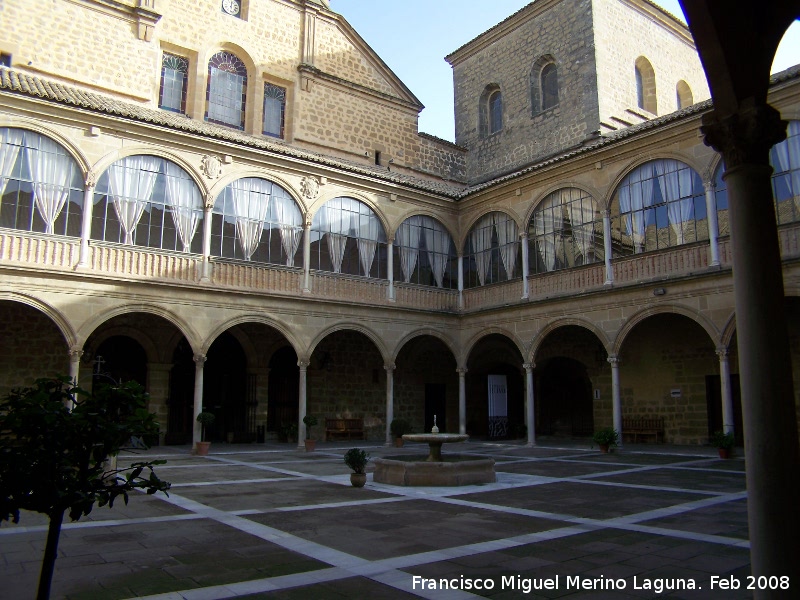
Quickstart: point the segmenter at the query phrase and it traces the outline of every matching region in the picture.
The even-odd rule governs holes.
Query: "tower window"
[[[265,83],[264,88],[263,132],[266,135],[280,138],[284,138],[285,111],[286,103],[286,89],[269,83]]]
[[[163,53],[161,75],[159,98],[159,107],[163,109],[181,113],[185,113],[187,79],[189,64],[186,58],[171,54]]]

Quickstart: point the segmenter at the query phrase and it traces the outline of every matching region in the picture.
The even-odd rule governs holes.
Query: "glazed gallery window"
[[[136,155],[121,159],[112,164],[101,176],[95,189],[91,237],[98,240],[176,251],[202,253],[202,235],[198,233],[203,216],[203,204],[200,190],[188,174],[178,165],[159,157],[143,155]]]
[[[673,159],[660,159],[643,164],[631,172],[618,187],[612,201],[611,216],[613,256],[623,256],[709,239],[704,190],[700,176],[686,164]]]
[[[187,80],[189,65],[188,59],[172,54],[164,53],[162,59],[159,100],[159,107],[163,109],[181,113],[185,113]]]
[[[209,62],[208,73],[206,121],[232,126],[244,130],[247,80],[247,71],[243,62],[232,53],[221,51],[214,55]]]
[[[315,214],[311,229],[311,268],[330,272],[386,279],[387,251],[385,231],[379,219],[369,206],[353,198],[341,197],[330,200]]]
[[[302,215],[295,201],[287,191],[273,182],[259,178],[243,178],[230,183],[216,199],[212,214],[211,254],[219,257],[282,265],[290,267],[301,266],[302,258],[297,253],[303,234]]]
[[[263,129],[263,134],[280,138],[284,138],[284,130],[286,99],[286,89],[269,83],[265,83],[264,88]]]
[[[34,132],[13,128],[0,128],[0,227],[79,237],[81,233],[81,219],[83,203],[83,181],[77,164],[61,145],[49,138]]]
[[[404,221],[398,229],[395,237],[394,266],[395,280],[403,282],[449,289],[458,289],[457,255],[450,234],[440,222],[428,216],[412,216]]]
[[[510,280],[519,275],[516,265],[521,262],[521,249],[518,238],[518,228],[515,221],[504,213],[492,212],[480,218],[472,228],[467,238],[463,263],[465,288],[480,286]]]
[[[604,261],[603,222],[595,200],[587,193],[577,188],[566,188],[550,193],[537,207],[528,228],[529,260],[529,269],[531,274],[548,272],[600,262]]]

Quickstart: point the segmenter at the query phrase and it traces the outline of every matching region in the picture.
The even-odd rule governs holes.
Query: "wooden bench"
[[[623,418],[622,429],[623,436],[629,436],[635,444],[638,440],[639,436],[654,436],[656,443],[664,441],[664,418]]]
[[[345,437],[348,439],[354,438],[359,439],[364,439],[363,418],[326,418],[326,440],[331,440],[337,437]]]

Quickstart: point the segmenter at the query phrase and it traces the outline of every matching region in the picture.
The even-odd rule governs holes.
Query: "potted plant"
[[[351,486],[358,487],[363,487],[366,482],[366,476],[365,469],[369,459],[369,454],[362,449],[358,448],[352,448],[345,453],[344,458],[344,462],[353,472],[350,476]]]
[[[406,419],[393,419],[390,425],[390,429],[394,440],[395,447],[403,447],[403,435],[412,432],[411,424]]]
[[[306,452],[314,451],[316,442],[315,440],[311,438],[311,427],[317,425],[318,419],[314,416],[306,414],[303,418],[303,422],[306,426],[305,448]]]
[[[593,441],[599,446],[601,453],[608,453],[610,448],[616,447],[619,442],[619,433],[611,427],[607,427],[597,430],[593,435]]]
[[[210,443],[209,441],[205,441],[205,431],[206,427],[214,423],[215,419],[215,415],[212,413],[203,411],[198,414],[196,419],[201,425],[201,440],[197,444],[197,455],[204,456],[208,454]]]
[[[726,433],[720,430],[715,432],[714,433],[711,438],[711,442],[718,450],[720,459],[727,459],[731,457],[732,452],[735,442],[734,434],[731,432]]]

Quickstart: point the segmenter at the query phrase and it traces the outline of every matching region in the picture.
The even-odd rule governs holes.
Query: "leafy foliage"
[[[733,448],[735,444],[735,438],[734,434],[730,432],[726,433],[720,430],[713,433],[711,440],[712,445],[720,449],[724,449],[729,450]]]
[[[610,427],[597,430],[593,435],[593,440],[596,444],[605,446],[614,447],[618,445],[619,441],[619,433],[614,429]]]
[[[303,422],[306,426],[306,439],[311,439],[311,427],[317,425],[318,420],[315,416],[306,414],[303,418]]]
[[[216,421],[216,417],[214,413],[202,411],[197,415],[196,420],[202,425],[201,432],[201,441],[205,441],[205,431],[206,427],[211,425]]]
[[[370,455],[362,449],[358,448],[352,448],[345,453],[344,457],[344,461],[348,467],[356,473],[364,473],[365,469],[370,457]]]
[[[19,522],[20,510],[29,510],[60,517],[67,510],[72,521],[90,513],[95,505],[112,505],[121,495],[127,505],[129,492],[139,488],[149,494],[168,491],[170,484],[156,477],[153,467],[166,461],[135,462],[129,468],[113,469],[108,462],[135,437],[147,438],[158,434],[158,425],[153,414],[146,410],[147,395],[135,381],[117,385],[98,384],[96,392],[92,394],[72,385],[68,377],[37,380],[33,387],[14,390],[0,402],[0,521]]]

